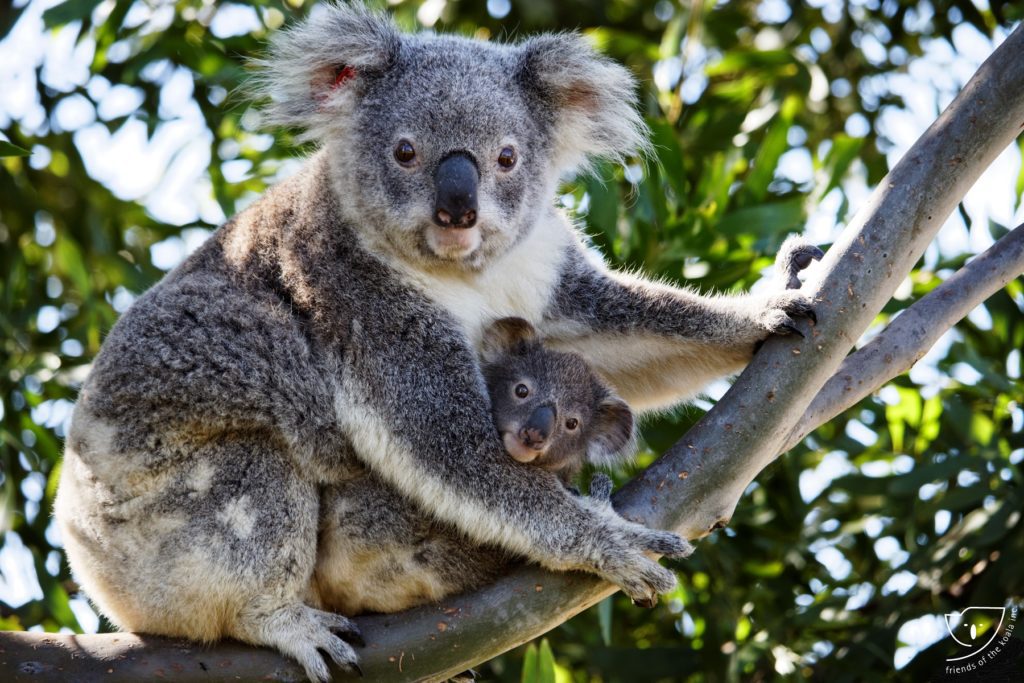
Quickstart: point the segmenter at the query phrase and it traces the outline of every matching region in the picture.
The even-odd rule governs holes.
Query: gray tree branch
[[[888,175],[827,254],[816,280],[804,285],[817,296],[819,324],[810,328],[806,340],[770,339],[720,402],[678,443],[615,497],[616,507],[627,517],[696,538],[727,522],[747,485],[789,444],[792,435],[814,427],[830,410],[806,417],[812,402],[922,253],[930,240],[978,176],[1024,127],[1024,30],[1019,26],[989,58],[953,102]],[[441,680],[538,636],[613,592],[615,588],[585,574],[545,572],[535,567],[521,567],[494,584],[475,592],[398,614],[359,618],[366,637],[361,663],[369,681]],[[226,643],[210,648],[132,635],[61,636],[17,633],[0,635],[0,671],[7,680],[63,681],[72,671],[76,680],[131,681],[161,676],[178,680],[303,680],[300,668],[272,653]],[[933,324],[940,331],[953,322],[945,317]]]
[[[819,392],[790,435],[782,451],[789,450],[816,428],[849,408],[881,387],[887,382],[909,370],[932,347],[942,334],[966,316],[969,312],[1024,272],[1024,223],[1001,238],[986,251],[968,263],[929,293],[903,311],[877,336],[863,347],[846,358],[836,373]]]

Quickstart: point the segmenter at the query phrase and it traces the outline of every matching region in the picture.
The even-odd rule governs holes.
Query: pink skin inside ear
[[[332,89],[336,89],[345,82],[355,77],[356,71],[354,67],[350,66],[343,66],[338,72],[333,84]]]
[[[338,71],[334,78],[333,82],[328,90],[324,90],[322,83],[318,84],[310,84],[314,92],[313,96],[318,105],[318,110],[323,111],[331,94],[347,81],[350,80],[356,76],[356,71],[354,67],[350,66],[343,66]]]

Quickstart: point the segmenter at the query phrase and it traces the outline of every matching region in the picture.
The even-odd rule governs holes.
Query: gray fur
[[[209,641],[226,636],[276,648],[301,662],[312,681],[329,678],[328,660],[354,671],[358,638],[353,622],[328,610],[399,609],[482,584],[518,555],[552,569],[593,571],[644,604],[675,587],[675,576],[646,555],[686,556],[692,548],[678,536],[627,521],[613,511],[606,497],[573,497],[552,473],[510,459],[495,428],[477,347],[487,322],[507,315],[525,318],[554,346],[577,353],[633,408],[669,405],[697,392],[708,379],[740,369],[761,340],[811,311],[811,302],[799,291],[711,298],[611,272],[587,255],[573,228],[553,207],[558,177],[599,156],[618,158],[643,146],[630,76],[572,35],[542,36],[518,45],[498,45],[452,37],[401,35],[388,20],[358,7],[328,6],[316,17],[276,37],[263,69],[272,121],[303,128],[323,146],[300,171],[222,226],[209,241],[135,303],[110,332],[81,391],[69,434],[55,512],[73,571],[96,606],[119,628]],[[479,170],[479,215],[474,227],[455,234],[432,223],[433,169],[452,152],[470,156]],[[392,151],[400,138],[416,143],[416,163],[399,166]],[[498,168],[498,152],[514,144],[520,161],[512,168]],[[332,76],[347,66],[355,69],[334,89]]]

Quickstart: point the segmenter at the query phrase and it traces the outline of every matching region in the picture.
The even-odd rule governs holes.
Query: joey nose
[[[433,216],[434,222],[441,227],[462,228],[470,228],[475,225],[478,207],[477,201],[479,178],[479,172],[473,159],[467,153],[454,153],[442,160],[435,173],[435,196]]]
[[[521,435],[525,444],[536,449],[542,448],[553,431],[555,420],[555,410],[550,406],[540,406],[534,410],[521,430]]]

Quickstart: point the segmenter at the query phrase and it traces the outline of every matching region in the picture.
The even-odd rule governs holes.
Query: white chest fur
[[[536,226],[529,236],[506,254],[479,273],[430,273],[417,270],[406,270],[406,277],[426,295],[448,311],[460,321],[466,334],[475,346],[479,345],[483,327],[497,318],[509,316],[521,317],[535,324],[539,323],[557,282],[562,264],[568,249],[574,248],[575,237],[570,228],[560,218]]]

